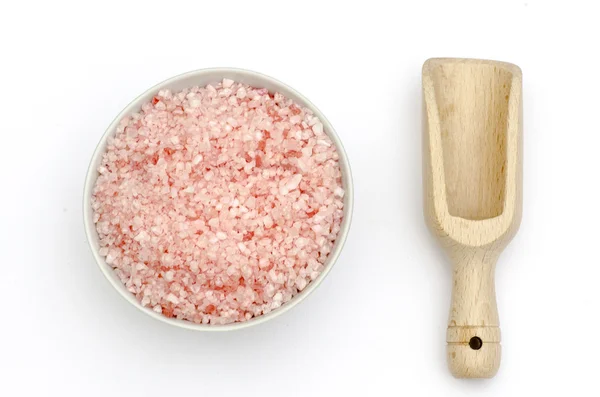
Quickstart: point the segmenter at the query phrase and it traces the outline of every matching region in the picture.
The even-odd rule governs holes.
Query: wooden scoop
[[[499,322],[496,303],[494,280],[495,265],[499,255],[515,234],[520,224],[522,204],[522,105],[521,101],[522,79],[521,70],[515,65],[502,62],[471,59],[439,59],[428,59],[423,66],[424,128],[424,157],[425,216],[430,227],[439,239],[453,264],[453,283],[451,307],[447,332],[447,356],[449,369],[456,378],[493,378],[499,367],[501,354]]]

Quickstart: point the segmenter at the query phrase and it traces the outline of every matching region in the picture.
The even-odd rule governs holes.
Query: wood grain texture
[[[522,204],[522,73],[517,66],[504,62],[470,59],[437,58],[427,60],[423,68],[424,129],[423,141],[425,218],[453,264],[453,278],[452,299],[447,335],[447,355],[449,368],[454,376],[470,378],[493,377],[499,368],[501,355],[499,322],[495,293],[494,278],[496,263],[500,254],[518,230],[521,218]]]

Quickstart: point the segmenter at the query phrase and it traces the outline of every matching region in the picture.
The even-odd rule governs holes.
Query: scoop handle
[[[494,376],[499,369],[501,356],[500,332],[495,293],[494,279],[495,267],[497,256],[488,251],[478,249],[459,252],[453,257],[454,269],[451,307],[447,333],[447,358],[450,371],[456,378],[489,378]]]

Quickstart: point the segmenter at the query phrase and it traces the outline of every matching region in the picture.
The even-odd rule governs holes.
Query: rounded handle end
[[[447,340],[447,354],[448,366],[453,376],[460,378],[490,378],[496,375],[500,365],[501,357],[500,332],[498,327],[455,327],[448,327]]]

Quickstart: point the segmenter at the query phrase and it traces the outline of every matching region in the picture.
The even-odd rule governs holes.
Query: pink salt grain
[[[189,88],[175,93],[163,89],[138,112],[121,120],[115,136],[109,139],[92,197],[94,220],[100,241],[100,253],[113,268],[127,289],[135,295],[142,305],[164,315],[203,324],[222,324],[245,321],[276,309],[293,298],[321,273],[341,227],[344,193],[335,145],[323,131],[323,125],[311,112],[281,95],[225,79],[220,84]]]

